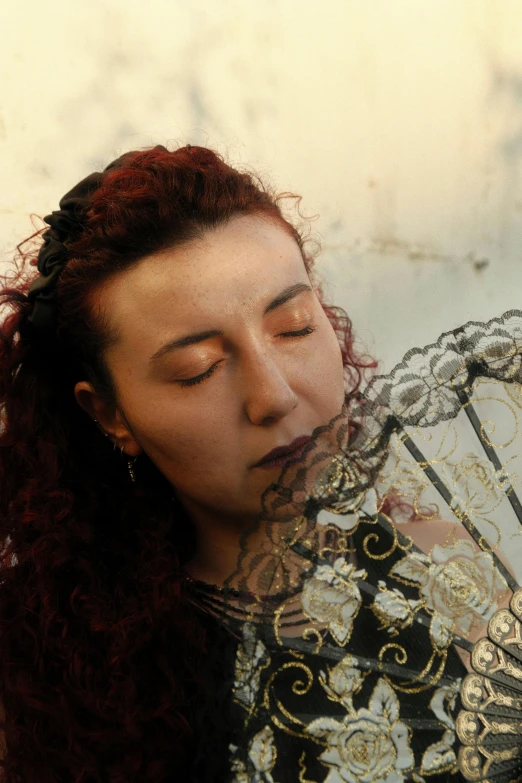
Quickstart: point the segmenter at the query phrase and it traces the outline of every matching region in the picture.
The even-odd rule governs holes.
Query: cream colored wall
[[[13,246],[32,231],[29,213],[44,215],[58,207],[58,199],[77,181],[128,149],[159,143],[208,145],[224,153],[233,164],[250,165],[281,189],[303,194],[302,212],[321,215],[312,225],[324,248],[317,264],[325,279],[331,300],[347,309],[360,336],[388,370],[411,345],[421,345],[469,319],[485,320],[522,305],[522,2],[518,0],[185,0],[91,0],[87,4],[65,0],[5,0],[1,7],[0,90],[1,250],[7,263]]]

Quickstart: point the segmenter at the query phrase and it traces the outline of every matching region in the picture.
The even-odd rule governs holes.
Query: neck
[[[184,569],[191,578],[209,583],[220,587],[224,586],[226,579],[235,571],[240,548],[238,540],[232,541],[225,541],[220,538],[209,537],[213,540],[201,541],[200,531],[198,529],[198,548],[196,554],[189,562],[185,564]]]
[[[231,522],[229,514],[224,518],[211,513],[201,508],[196,508],[182,501],[196,530],[197,538],[197,545],[195,554],[191,560],[185,564],[184,569],[191,578],[203,581],[220,587],[224,586],[225,582],[236,570],[241,549],[241,535],[253,524],[254,516],[246,515]],[[249,549],[262,534],[261,531],[255,531],[249,540]]]

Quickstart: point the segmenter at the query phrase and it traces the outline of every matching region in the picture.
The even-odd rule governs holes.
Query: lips
[[[310,435],[304,435],[297,438],[288,445],[276,448],[264,455],[253,467],[259,466],[267,462],[290,455],[299,449],[312,439]]]

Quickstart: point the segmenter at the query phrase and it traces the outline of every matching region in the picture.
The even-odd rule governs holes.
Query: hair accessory
[[[69,259],[68,251],[65,243],[72,241],[80,234],[82,226],[81,220],[82,214],[90,199],[91,194],[100,186],[105,172],[121,164],[124,155],[114,161],[101,172],[96,172],[86,177],[63,196],[59,203],[60,209],[46,216],[43,220],[51,227],[43,234],[44,242],[38,254],[37,267],[40,275],[32,281],[28,291],[28,298],[34,302],[32,313],[27,317],[30,324],[41,334],[51,334],[56,325],[56,295],[55,290],[58,277]]]
[[[101,181],[101,173],[95,173],[84,179],[64,196],[59,203],[61,209],[46,216],[44,220],[50,227],[44,234],[44,242],[39,252],[37,265],[40,275],[30,284],[28,298],[34,301],[33,310],[27,320],[40,332],[50,332],[55,325],[56,310],[55,299],[55,289],[57,280],[68,259],[68,252],[64,242],[69,241],[80,233],[81,225],[79,217],[88,202],[87,196],[97,188]]]

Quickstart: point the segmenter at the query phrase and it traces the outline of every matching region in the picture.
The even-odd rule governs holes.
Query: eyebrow
[[[152,362],[177,349],[198,343],[215,336],[223,335],[223,330],[209,330],[186,335],[168,342],[159,349],[150,357],[149,362]],[[304,291],[312,291],[311,286],[304,283],[296,283],[286,288],[269,303],[265,308],[263,312],[264,316],[297,296]]]

